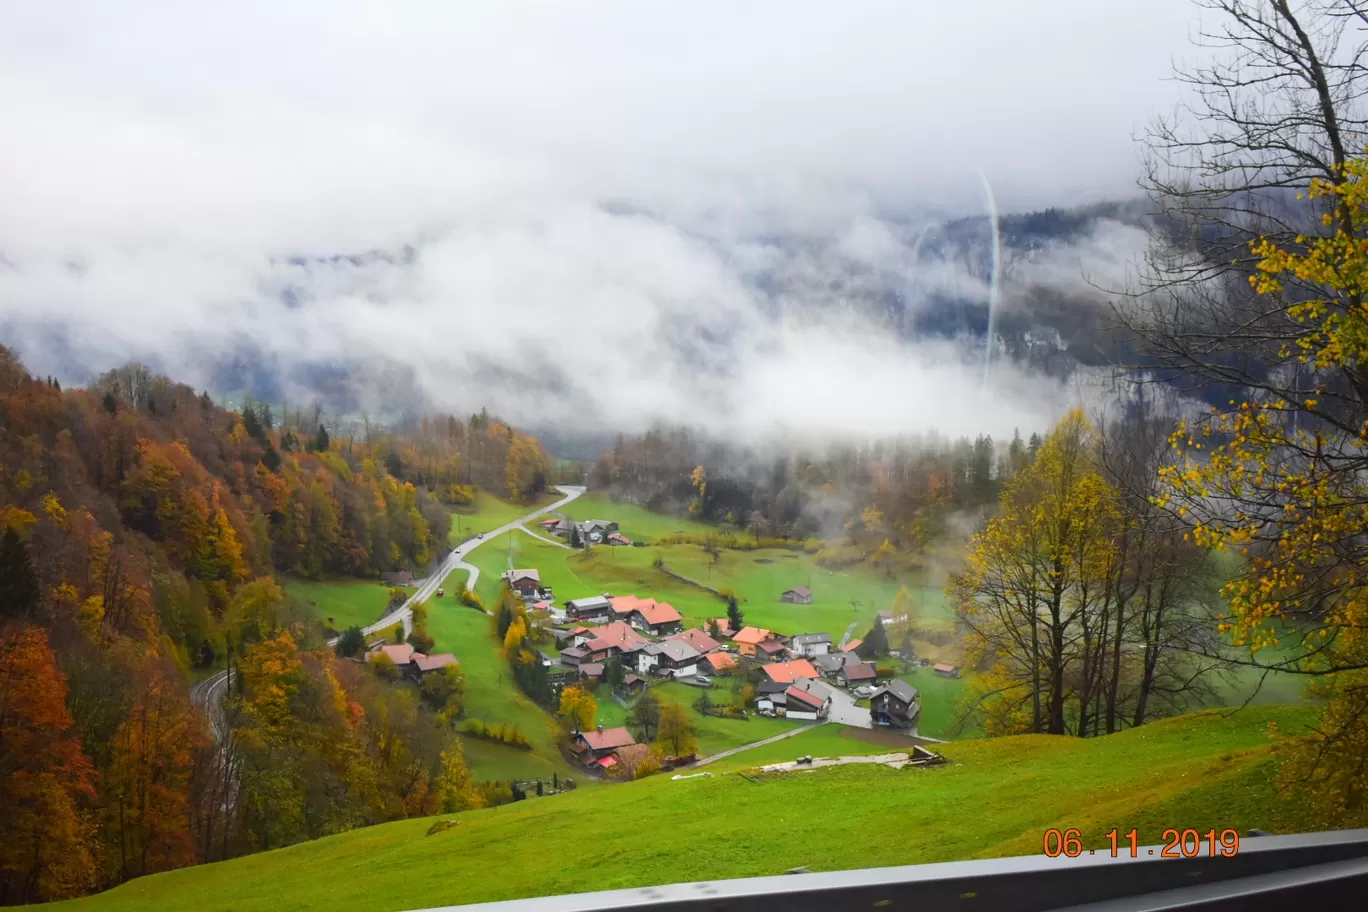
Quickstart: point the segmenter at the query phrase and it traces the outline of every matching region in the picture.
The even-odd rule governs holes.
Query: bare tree
[[[1146,134],[1147,168],[1142,184],[1159,209],[1158,229],[1135,291],[1122,298],[1118,319],[1141,338],[1149,365],[1180,388],[1254,390],[1263,398],[1302,403],[1321,387],[1318,419],[1357,433],[1368,397],[1368,369],[1328,378],[1304,366],[1287,363],[1286,347],[1307,331],[1286,311],[1289,300],[1320,297],[1315,287],[1289,285],[1284,298],[1255,295],[1249,284],[1257,259],[1249,243],[1262,236],[1288,247],[1300,236],[1354,228],[1348,210],[1332,199],[1298,199],[1314,179],[1337,185],[1345,180],[1345,161],[1364,152],[1368,131],[1364,94],[1368,87],[1368,4],[1358,0],[1194,0],[1208,16],[1195,42],[1215,55],[1210,63],[1177,71],[1176,79],[1191,89],[1191,98],[1170,117],[1158,119]]]

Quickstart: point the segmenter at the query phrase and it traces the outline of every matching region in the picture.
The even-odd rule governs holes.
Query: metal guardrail
[[[424,910],[428,912],[593,912],[842,912],[860,910],[896,912],[936,912],[944,909],[971,912],[1042,912],[1066,909],[1079,912],[1153,912],[1160,910],[1276,910],[1286,912],[1291,901],[1306,911],[1368,909],[1368,829],[1296,835],[1245,837],[1234,857],[1211,857],[1205,845],[1202,854],[1189,858],[1160,858],[1160,846],[1141,847],[1138,858],[1130,858],[1127,846],[1115,860],[1107,854],[1049,858],[1043,855],[811,874],[785,875],[557,896]]]

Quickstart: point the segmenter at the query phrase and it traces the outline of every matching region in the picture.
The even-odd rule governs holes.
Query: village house
[[[788,647],[784,640],[772,637],[755,645],[755,657],[763,661],[777,661],[785,657],[788,652]]]
[[[932,666],[934,673],[941,677],[950,678],[957,678],[961,675],[956,667],[948,664],[939,663]]]
[[[823,677],[830,679],[835,679],[837,672],[848,663],[854,663],[861,660],[853,653],[838,652],[816,657],[810,661]]]
[[[875,726],[909,729],[914,725],[919,714],[918,691],[900,679],[895,679],[876,689],[871,697],[871,720]]]
[[[816,721],[825,713],[829,701],[825,701],[814,695],[795,686],[790,686],[785,693],[786,701],[785,712],[786,718],[799,720]]]
[[[804,691],[822,702],[824,710],[830,705],[835,689],[830,685],[818,679],[801,678],[794,681],[792,686]]]
[[[780,597],[780,602],[800,604],[810,604],[812,601],[812,591],[807,587],[795,587],[782,593]]]
[[[765,629],[747,626],[734,635],[733,641],[741,655],[756,656],[756,646],[772,637],[771,632]]]
[[[659,676],[688,677],[697,674],[698,668],[699,653],[686,643],[679,640],[666,640],[658,643],[647,644],[638,653],[638,672],[642,674],[650,672]]]
[[[723,639],[732,639],[736,633],[727,617],[709,619],[704,626],[711,636],[719,637]],[[714,636],[714,627],[717,633]]]
[[[421,683],[422,679],[431,673],[450,666],[455,666],[459,664],[455,656],[449,652],[435,655],[427,655],[415,652],[407,669],[411,677]]]
[[[794,658],[813,658],[827,654],[831,651],[832,639],[830,633],[810,633],[793,636],[790,640],[789,651]]]
[[[719,651],[706,654],[700,658],[700,670],[707,674],[720,675],[728,675],[735,671],[737,664],[735,659],[727,652]]]
[[[604,672],[604,664],[595,662],[588,662],[586,663],[581,663],[578,667],[581,679],[587,682],[591,688],[596,687],[602,679]]]
[[[840,652],[851,654],[854,654],[863,643],[863,639],[855,639],[850,641],[844,646],[840,647]]]
[[[604,759],[614,761],[611,763],[601,762],[600,766],[607,772],[629,778],[634,774],[636,770],[652,756],[652,749],[650,745],[635,743],[617,749]]]
[[[777,716],[785,714],[787,707],[787,686],[783,690],[765,693],[757,697],[756,706],[758,713],[763,716]]]
[[[607,544],[617,546],[630,546],[632,543],[630,539],[617,532],[612,532],[607,535],[605,540]]]
[[[721,649],[721,645],[700,628],[691,628],[679,633],[671,635],[668,639],[676,639],[685,642],[702,655],[713,653]]]
[[[607,620],[611,610],[611,602],[606,596],[593,596],[571,600],[565,603],[566,613],[569,618],[578,621],[589,621],[598,622]]]
[[[586,660],[592,662],[602,662],[615,655],[621,655],[635,647],[647,643],[646,639],[625,623],[614,622],[591,630],[576,638],[576,642],[582,644],[578,647],[584,650]]]
[[[634,696],[639,694],[645,690],[647,682],[636,674],[630,673],[624,674],[624,676],[618,691],[628,696]]]
[[[663,602],[658,603],[651,600],[643,600],[637,604],[629,619],[630,624],[640,630],[648,632],[656,636],[664,636],[680,632],[682,628],[682,616],[673,606]]]
[[[409,570],[385,572],[381,574],[381,580],[385,585],[393,587],[408,587],[413,585],[413,576]]]
[[[617,750],[637,743],[626,728],[614,728],[605,730],[601,725],[595,730],[578,733],[573,737],[572,750],[581,763],[586,767],[603,766],[601,760]]]
[[[580,528],[581,534],[585,539],[595,544],[603,542],[609,534],[619,532],[619,523],[598,519],[591,519],[581,524]]]
[[[542,598],[542,589],[538,569],[514,569],[501,574],[500,579],[510,586],[524,601],[535,601]]]
[[[394,645],[384,645],[367,653],[365,658],[368,663],[375,661],[379,655],[385,655],[403,672],[412,661],[412,657],[416,654],[414,648],[407,644],[396,644]]]
[[[582,663],[589,660],[590,653],[588,649],[583,646],[572,646],[561,651],[560,656],[560,661],[564,664],[576,667]]]
[[[850,687],[874,683],[877,679],[876,667],[871,663],[859,662],[846,665],[836,672],[836,681],[839,686]]]
[[[762,682],[766,680],[781,684],[791,684],[802,678],[815,679],[820,676],[811,663],[805,659],[800,659],[782,663],[776,663],[762,666]]]

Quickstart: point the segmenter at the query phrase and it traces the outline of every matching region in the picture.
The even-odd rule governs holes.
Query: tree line
[[[83,390],[32,377],[8,349],[0,352],[0,904],[76,896],[138,875],[273,847],[374,822],[480,804],[491,800],[471,779],[452,726],[461,709],[459,673],[432,675],[422,689],[392,686],[324,646],[324,632],[309,608],[287,597],[274,574],[373,576],[384,570],[426,567],[445,551],[451,518],[408,453],[419,452],[422,431],[377,431],[370,440],[340,439],[325,427],[280,422],[261,402],[231,412],[191,389],[133,365],[110,372]],[[227,664],[237,672],[215,727],[190,697],[189,669]],[[490,419],[491,431],[508,441],[510,431]]]

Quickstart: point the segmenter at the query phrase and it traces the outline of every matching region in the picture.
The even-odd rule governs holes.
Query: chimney
[[[597,725],[597,730],[600,735],[603,731],[603,726],[601,723]]]

